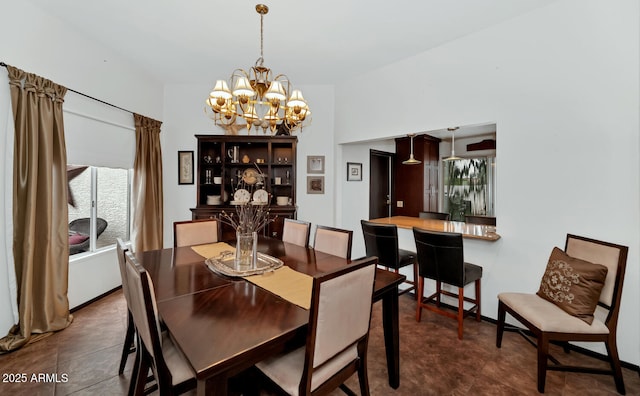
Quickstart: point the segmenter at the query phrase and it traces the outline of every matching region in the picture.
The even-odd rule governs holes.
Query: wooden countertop
[[[424,219],[415,217],[403,216],[394,216],[392,217],[373,219],[369,221],[384,224],[394,224],[400,228],[411,229],[415,227],[432,231],[461,233],[465,238],[479,239],[489,241],[495,241],[500,239],[500,235],[496,233],[496,226],[480,225],[454,221],[447,221],[431,219]]]

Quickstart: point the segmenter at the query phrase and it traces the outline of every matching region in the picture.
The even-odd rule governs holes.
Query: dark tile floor
[[[456,338],[456,321],[424,311],[422,323],[416,323],[414,317],[414,301],[410,295],[400,296],[401,350],[401,387],[395,391],[388,386],[384,353],[380,303],[374,305],[369,350],[369,379],[372,395],[536,395],[536,350],[515,333],[505,333],[502,349],[495,348],[495,325],[487,322],[478,323],[469,317],[465,322],[464,341]],[[120,354],[126,326],[126,305],[121,291],[117,291],[74,313],[74,320],[69,328],[7,355],[0,355],[0,371],[3,380],[0,384],[0,395],[125,395],[134,357],[130,356],[124,376],[117,375]],[[571,373],[549,372],[547,378],[546,395],[616,395],[614,382],[610,376]],[[640,377],[635,370],[623,369],[627,395],[640,395]],[[559,348],[554,348],[554,354],[565,362],[588,361],[597,366],[607,367],[604,362],[573,352],[567,355]],[[33,374],[58,374],[57,382],[36,382],[31,380]],[[7,383],[10,374],[27,373],[27,383]],[[358,390],[357,376],[346,382],[354,391]],[[68,375],[68,381],[64,381],[63,374]]]

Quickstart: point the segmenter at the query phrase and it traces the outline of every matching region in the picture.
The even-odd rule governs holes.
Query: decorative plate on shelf
[[[251,196],[250,192],[245,189],[238,189],[234,194],[234,201],[241,203],[246,203],[250,201],[251,200]]]
[[[269,198],[268,193],[267,191],[263,189],[258,189],[260,190],[256,190],[253,194],[253,199],[254,203],[261,204],[265,204],[267,203]]]
[[[242,178],[243,182],[247,184],[248,185],[252,185],[256,184],[259,180],[260,176],[259,172],[255,169],[254,168],[250,168],[243,171]]]

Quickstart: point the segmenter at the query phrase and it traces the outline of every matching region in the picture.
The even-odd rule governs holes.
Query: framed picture
[[[307,176],[307,193],[310,194],[324,194],[324,176]]]
[[[178,151],[178,185],[189,184],[194,184],[194,151]]]
[[[347,165],[347,181],[362,181],[362,163],[356,163],[348,162]]]
[[[323,174],[325,170],[325,156],[307,156],[307,173],[312,174]]]

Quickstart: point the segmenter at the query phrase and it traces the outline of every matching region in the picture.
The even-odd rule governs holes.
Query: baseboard
[[[119,286],[118,286],[102,294],[71,309],[70,308],[70,313],[73,313],[107,296],[121,289],[123,287]]]

